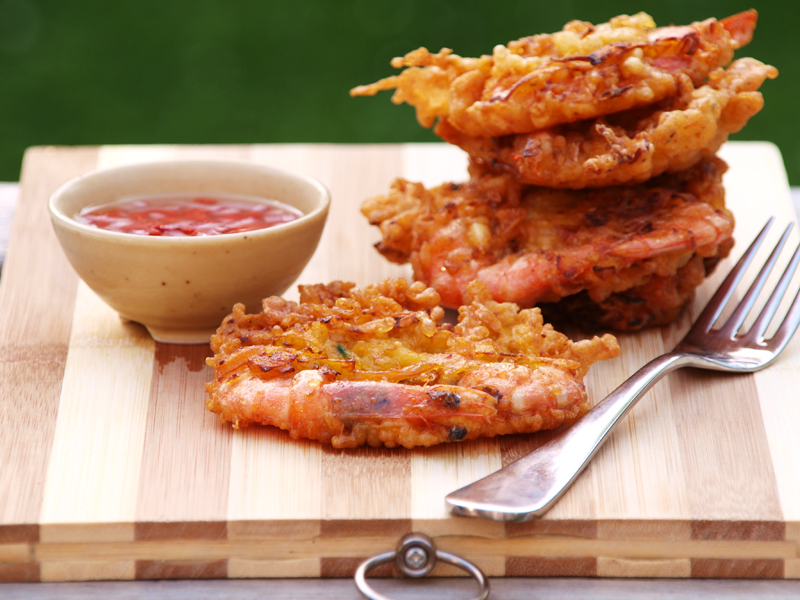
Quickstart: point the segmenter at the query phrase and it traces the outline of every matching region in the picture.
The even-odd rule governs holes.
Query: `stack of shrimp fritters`
[[[392,61],[393,67],[406,67],[399,75],[352,90],[352,95],[370,95],[385,89],[396,89],[393,101],[414,105],[419,122],[468,153],[470,180],[431,189],[398,179],[389,194],[366,201],[361,211],[383,234],[377,249],[391,261],[412,263],[415,277],[438,290],[446,307],[463,304],[467,285],[475,279],[484,282],[497,301],[542,307],[549,319],[563,317],[590,326],[632,331],[673,321],[701,282],[732,247],[733,216],[725,207],[722,177],[727,165],[715,155],[724,142],[762,108],[761,83],[777,76],[777,69],[747,57],[732,62],[734,51],[750,41],[757,21],[753,10],[718,21],[713,18],[684,27],[656,27],[649,15],[620,16],[598,26],[574,20],[558,33],[528,37],[494,49],[493,55],[474,59],[458,57],[445,49],[434,55],[422,48]]]

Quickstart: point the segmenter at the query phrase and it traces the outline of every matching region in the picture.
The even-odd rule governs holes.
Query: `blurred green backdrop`
[[[423,45],[434,51],[446,46],[467,57],[490,53],[494,45],[531,34],[555,31],[571,18],[600,23],[617,14],[647,11],[660,24],[684,24],[711,16],[722,17],[753,7],[761,14],[754,41],[736,55],[754,57],[778,67],[781,77],[762,86],[767,106],[735,139],[770,140],[780,146],[793,185],[800,185],[800,122],[793,110],[798,90],[800,61],[794,44],[800,23],[794,3],[783,0],[763,0],[754,5],[747,0],[677,0],[654,2],[619,0],[406,0],[402,2],[298,0],[292,1],[246,0],[0,0],[0,181],[17,181],[23,151],[27,146],[48,144],[159,143],[377,142],[433,141],[437,138],[419,126],[410,107],[392,105],[386,92],[374,98],[349,98],[349,88],[392,74],[389,59]]]

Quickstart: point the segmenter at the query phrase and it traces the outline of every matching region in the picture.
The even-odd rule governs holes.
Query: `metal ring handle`
[[[433,540],[424,534],[418,533],[410,533],[403,537],[398,544],[396,551],[379,554],[363,562],[358,568],[355,575],[355,581],[357,588],[361,594],[370,600],[392,600],[386,596],[377,592],[367,583],[366,578],[367,573],[376,567],[396,561],[399,569],[408,576],[414,578],[420,578],[430,573],[438,560],[455,566],[467,572],[476,579],[480,587],[480,591],[474,600],[484,600],[488,597],[490,589],[488,581],[480,569],[472,563],[456,555],[437,550]]]

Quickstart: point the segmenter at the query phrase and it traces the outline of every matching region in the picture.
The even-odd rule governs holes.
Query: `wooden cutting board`
[[[553,511],[540,521],[514,524],[450,517],[443,501],[445,494],[493,471],[548,439],[548,434],[516,436],[411,451],[378,449],[336,450],[292,439],[279,430],[256,426],[236,432],[205,410],[204,384],[210,377],[207,346],[156,345],[139,325],[124,323],[77,278],[58,247],[46,210],[47,197],[62,183],[91,169],[138,161],[192,157],[238,159],[286,167],[317,177],[331,189],[334,203],[319,250],[301,278],[303,284],[341,279],[366,284],[391,275],[410,275],[408,268],[389,264],[371,248],[379,235],[357,211],[364,198],[385,192],[396,175],[432,184],[466,178],[466,159],[456,148],[435,144],[364,146],[300,145],[174,147],[33,148],[25,155],[19,201],[0,289],[0,582],[105,579],[350,576],[361,559],[392,549],[402,534],[417,530],[433,536],[440,547],[474,561],[491,576],[561,575],[675,577],[800,577],[800,461],[796,460],[800,446],[800,337],[774,366],[756,375],[734,376],[682,370],[663,380],[644,398]],[[729,143],[722,153],[732,166],[726,177],[729,204],[737,218],[737,256],[772,213],[780,225],[795,219],[784,169],[776,147],[762,143]],[[728,259],[701,289],[692,309],[674,326],[621,337],[622,357],[593,367],[586,381],[592,399],[599,400],[645,362],[671,348],[732,264]]]

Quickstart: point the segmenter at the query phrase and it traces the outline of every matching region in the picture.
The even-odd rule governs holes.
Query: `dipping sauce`
[[[139,235],[185,237],[227,234],[263,229],[295,220],[303,215],[301,211],[279,201],[241,195],[205,195],[186,193],[131,196],[106,205],[85,208],[74,218],[78,222],[105,230]]]

